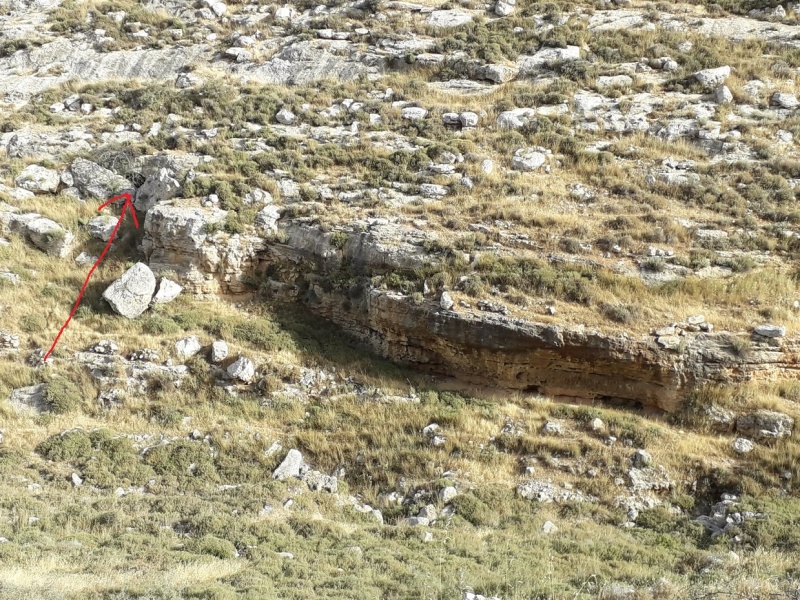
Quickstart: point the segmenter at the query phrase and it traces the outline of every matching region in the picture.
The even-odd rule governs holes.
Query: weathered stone
[[[760,440],[779,439],[792,436],[794,423],[794,419],[786,414],[778,412],[766,410],[758,410],[758,411],[744,415],[739,416],[736,421],[736,431],[753,439]]]
[[[305,473],[302,478],[304,481],[312,491],[325,491],[331,493],[337,493],[338,489],[338,477],[326,475],[318,471],[314,471],[310,470]]]
[[[304,463],[302,455],[298,449],[290,449],[281,464],[276,468],[272,475],[272,478],[278,480],[284,480],[291,477],[299,477]]]
[[[175,343],[175,349],[177,356],[183,359],[189,358],[197,354],[201,350],[202,346],[199,340],[196,336],[189,336],[191,337],[184,338]]]
[[[439,198],[447,195],[449,191],[447,187],[435,184],[424,183],[420,185],[420,194],[425,197],[432,198]]]
[[[88,351],[98,354],[107,355],[113,355],[118,352],[119,348],[117,344],[110,340],[101,340],[95,344],[90,347]]]
[[[632,86],[633,80],[629,75],[616,75],[614,76],[598,76],[596,83],[598,89],[603,88],[609,89],[612,88],[624,88]]]
[[[230,378],[236,380],[246,383],[249,383],[254,378],[255,372],[255,366],[252,360],[245,357],[241,357],[227,367],[227,373]]]
[[[141,315],[149,306],[156,289],[156,279],[153,273],[145,263],[137,263],[129,269],[117,280],[104,291],[102,296],[110,305],[115,312],[129,319],[133,319]]]
[[[82,158],[78,158],[72,163],[71,172],[75,186],[83,195],[104,201],[126,190],[132,190],[133,186],[128,180],[112,171],[92,162]]]
[[[728,104],[732,103],[734,98],[732,93],[727,86],[720,86],[714,91],[715,101],[719,104]]]
[[[772,104],[781,108],[788,109],[796,109],[800,103],[797,97],[793,94],[781,92],[775,92],[771,99]]]
[[[172,176],[171,171],[166,168],[161,168],[158,172],[148,177],[136,192],[134,203],[134,207],[141,212],[147,212],[157,204],[171,199],[175,197],[180,193],[181,189],[180,183]]]
[[[443,292],[440,299],[440,307],[444,310],[451,310],[455,304],[452,298],[448,292]]]
[[[547,421],[542,427],[542,433],[549,435],[560,435],[562,432],[562,424],[558,422],[554,421]]]
[[[753,332],[763,337],[774,338],[780,338],[786,336],[786,329],[784,326],[780,326],[769,324],[762,324],[755,327]]]
[[[733,412],[714,405],[712,405],[704,409],[704,415],[711,429],[722,432],[730,431],[735,424],[736,416]]]
[[[89,220],[87,227],[91,236],[106,242],[110,239],[118,223],[118,218],[107,215],[100,215]]]
[[[498,0],[494,7],[494,13],[498,16],[503,17],[511,15],[514,11],[516,0]]]
[[[536,113],[535,109],[529,108],[519,108],[501,112],[496,121],[499,128],[518,129],[529,123],[531,119],[535,118]]]
[[[49,404],[45,398],[45,383],[32,386],[19,388],[13,390],[9,399],[9,403],[13,409],[19,412],[28,412],[30,411],[38,413],[45,412],[50,410]]]
[[[175,81],[175,87],[179,89],[186,89],[201,86],[205,81],[200,77],[193,73],[188,72],[186,73],[180,73],[177,77]]]
[[[721,67],[703,70],[694,73],[694,77],[705,89],[713,89],[722,85],[730,74],[732,69],[728,66],[723,66]]]
[[[26,233],[28,237],[34,245],[48,254],[60,257],[64,257],[69,253],[74,236],[71,232],[67,231],[54,221],[46,218],[36,218],[26,223]]]
[[[520,56],[517,60],[517,64],[522,74],[531,74],[554,63],[571,62],[580,59],[580,48],[577,46],[567,46],[563,48],[557,48],[547,47],[541,49],[531,56]]]
[[[0,330],[0,352],[7,351],[12,351],[18,349],[20,341],[18,335],[12,334],[6,331]]]
[[[521,148],[516,151],[512,159],[512,167],[521,171],[533,171],[545,164],[547,157],[545,154],[537,150],[530,148]]]
[[[643,449],[638,449],[634,455],[632,461],[634,466],[638,468],[649,466],[652,462],[652,455]]]
[[[591,501],[592,497],[584,494],[580,491],[568,489],[549,482],[532,480],[518,485],[515,492],[520,496],[527,499],[537,501],[541,503],[582,502]]]
[[[277,206],[271,205],[266,206],[257,213],[254,222],[255,226],[269,232],[276,232],[278,227],[277,223],[281,216],[280,210]]]
[[[470,14],[459,10],[436,10],[431,12],[426,22],[433,27],[438,29],[453,28],[472,22],[473,18]]]
[[[458,494],[458,492],[456,488],[452,486],[447,486],[439,491],[438,497],[442,503],[446,504],[453,500]]]
[[[629,469],[628,474],[631,484],[631,489],[636,492],[667,490],[671,489],[674,483],[669,477],[666,470],[663,466],[653,467],[648,466],[639,468],[635,467]]]
[[[427,518],[421,517],[409,517],[402,520],[399,524],[411,527],[426,527],[430,524]]]
[[[753,451],[755,446],[751,441],[744,438],[736,438],[731,444],[732,449],[738,454],[746,454]]]
[[[223,340],[217,340],[212,343],[210,359],[212,363],[218,363],[224,360],[228,357],[229,351],[227,343]]]
[[[553,534],[558,532],[557,526],[551,521],[546,521],[542,527],[542,532],[546,534]]]
[[[16,185],[26,190],[37,193],[53,193],[57,191],[60,183],[60,177],[57,171],[36,165],[28,165],[15,179]]]
[[[483,65],[477,73],[476,73],[479,78],[488,80],[500,84],[508,82],[514,79],[517,75],[519,71],[516,67],[510,67],[505,65],[495,64]]]
[[[436,521],[437,516],[437,512],[435,506],[431,504],[429,504],[422,507],[418,513],[417,517],[426,519],[430,522]]]
[[[462,127],[476,127],[479,121],[479,117],[477,113],[469,111],[461,112],[458,118]]]
[[[163,304],[168,303],[176,299],[184,289],[177,283],[165,277],[162,277],[159,283],[158,289],[152,300],[152,304]]]
[[[282,124],[289,125],[293,124],[296,119],[296,115],[291,111],[285,108],[280,109],[276,115],[276,121]]]
[[[401,110],[401,117],[408,120],[417,120],[425,118],[429,112],[425,109],[420,107],[406,107]]]

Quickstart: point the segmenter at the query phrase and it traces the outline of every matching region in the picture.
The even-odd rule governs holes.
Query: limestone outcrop
[[[609,334],[579,325],[564,326],[539,324],[488,312],[445,309],[439,300],[414,301],[410,295],[371,288],[368,277],[394,271],[409,272],[433,261],[423,248],[426,233],[390,223],[375,223],[356,233],[335,235],[300,219],[281,224],[282,242],[244,235],[207,234],[205,228],[223,217],[209,209],[157,206],[147,214],[145,244],[152,268],[178,270],[183,285],[195,293],[241,292],[268,267],[283,278],[275,287],[293,301],[302,298],[310,310],[334,322],[370,346],[379,355],[400,363],[479,384],[576,400],[601,400],[630,403],[665,411],[678,410],[684,398],[701,384],[799,376],[799,340],[752,335],[746,353],[737,348],[738,333],[689,331],[675,344],[664,345],[652,336],[633,337],[625,333]],[[345,266],[358,282],[342,291],[325,280]]]

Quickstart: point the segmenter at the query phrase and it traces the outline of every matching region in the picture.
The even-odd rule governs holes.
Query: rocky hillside
[[[800,135],[800,15],[793,6],[752,0],[686,3],[517,1],[276,3],[167,0],[0,0],[0,397],[0,478],[0,596],[12,598],[578,598],[797,597],[799,442],[793,433],[800,395],[800,293],[796,257],[800,244],[800,155],[793,136]],[[92,269],[85,296],[51,356],[43,361]],[[107,199],[128,192],[135,211],[119,221],[121,202],[97,211]]]

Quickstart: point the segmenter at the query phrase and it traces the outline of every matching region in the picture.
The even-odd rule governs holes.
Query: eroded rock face
[[[240,280],[243,275],[252,272],[258,261],[257,255],[266,244],[262,237],[241,235],[232,236],[208,230],[225,221],[227,212],[216,208],[205,208],[180,204],[166,205],[156,204],[147,214],[144,225],[145,233],[143,248],[153,271],[175,271],[180,277],[180,283],[190,292],[198,294],[239,293],[247,290],[247,286]]]
[[[145,263],[137,263],[128,270],[105,290],[102,296],[111,306],[115,312],[129,319],[133,319],[139,316],[148,308],[156,290],[156,279],[153,273]]]
[[[136,209],[141,212],[146,212],[158,203],[174,198],[179,192],[181,188],[180,183],[171,175],[169,170],[165,168],[161,168],[157,173],[152,175],[146,179],[142,186],[137,189],[134,205]]]
[[[348,332],[366,342],[378,354],[404,364],[477,383],[565,398],[624,401],[666,411],[678,410],[684,397],[698,385],[783,376],[797,377],[800,367],[800,343],[795,339],[753,336],[749,352],[743,357],[734,350],[732,333],[688,332],[676,346],[657,343],[661,338],[607,334],[581,326],[555,326],[509,318],[500,312],[444,309],[440,297],[416,305],[408,294],[372,289],[367,284],[353,287],[344,295],[313,284],[305,297],[309,309],[343,327]],[[197,293],[215,293],[235,289],[229,282],[239,282],[257,267],[275,265],[285,272],[286,281],[277,288],[292,290],[295,279],[303,279],[310,263],[319,275],[336,272],[343,266],[365,277],[397,270],[411,271],[436,260],[421,247],[427,238],[425,232],[387,223],[370,225],[363,231],[348,234],[334,246],[332,234],[300,220],[281,225],[285,240],[275,244],[254,236],[210,237],[202,231],[211,214],[201,209],[158,206],[148,213],[146,246],[158,268],[182,270],[182,283]],[[235,260],[222,258],[233,248],[238,248]],[[298,301],[289,291],[287,299]]]

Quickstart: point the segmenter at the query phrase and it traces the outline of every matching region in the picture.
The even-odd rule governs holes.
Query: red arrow
[[[130,209],[130,213],[133,219],[135,227],[138,229],[138,222],[135,210],[133,206],[130,193],[126,192],[122,194],[111,198],[100,206],[97,211],[100,211],[111,203],[124,198],[124,202],[119,219],[104,249],[90,270],[83,284],[76,302],[72,309],[68,318],[61,328],[52,345],[43,358],[43,362],[46,361],[53,351],[61,336],[69,324],[81,301],[90,278],[92,274],[104,258],[112,244],[126,213],[126,209]]]

